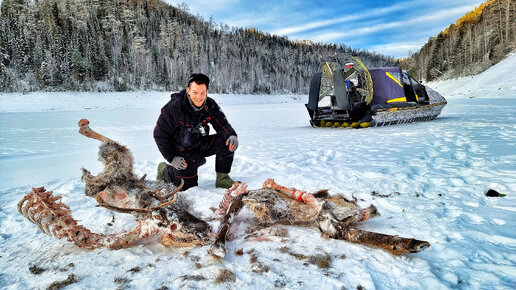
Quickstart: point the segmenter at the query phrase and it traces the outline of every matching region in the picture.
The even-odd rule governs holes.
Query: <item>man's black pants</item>
[[[201,141],[201,145],[197,151],[193,152],[185,152],[181,155],[185,160],[187,164],[187,168],[184,170],[178,170],[169,165],[168,164],[163,173],[164,181],[173,183],[177,186],[180,185],[182,178],[184,181],[184,185],[182,191],[198,185],[198,168],[206,163],[205,157],[216,155],[215,168],[218,173],[228,173],[230,172],[234,157],[234,152],[230,152],[226,144],[226,140],[218,135],[211,135],[209,136],[202,137]]]

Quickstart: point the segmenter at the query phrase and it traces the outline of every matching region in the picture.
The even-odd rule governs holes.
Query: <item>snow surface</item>
[[[361,286],[367,289],[440,289],[455,288],[478,289],[513,289],[516,285],[516,82],[512,71],[516,64],[516,56],[512,56],[475,78],[428,84],[445,96],[449,102],[439,117],[433,121],[367,129],[310,128],[304,104],[307,96],[214,95],[239,135],[240,146],[236,153],[232,177],[247,182],[252,190],[259,187],[270,176],[283,185],[311,191],[326,188],[332,192],[357,197],[361,206],[374,204],[382,215],[363,224],[362,229],[430,241],[431,247],[424,252],[396,257],[383,250],[336,240],[326,240],[314,229],[288,226],[288,238],[269,237],[272,241],[264,242],[244,240],[242,236],[228,243],[228,254],[222,262],[207,256],[208,246],[185,249],[166,248],[154,239],[124,250],[83,250],[70,243],[47,236],[17,212],[16,204],[32,187],[43,186],[57,194],[71,207],[74,217],[94,232],[105,233],[119,232],[135,225],[131,215],[115,214],[114,226],[107,226],[113,217],[107,209],[96,207],[96,201],[85,196],[79,169],[84,166],[95,174],[102,170],[96,156],[99,143],[76,133],[78,119],[89,118],[93,129],[129,147],[135,156],[137,174],[154,178],[157,165],[162,159],[153,141],[152,131],[161,107],[168,99],[168,93],[156,92],[119,93],[59,93],[1,94],[0,102],[0,288],[11,289],[44,288],[73,274],[77,281],[66,288],[73,289],[112,289],[121,288],[144,289],[168,288],[235,289],[283,288],[294,289],[354,289]],[[214,187],[214,157],[199,170],[200,186],[186,191],[203,219],[211,217],[210,207],[217,207],[224,191]],[[235,274],[234,281],[216,282],[223,269]],[[507,195],[497,198],[484,196],[490,188]],[[37,266],[45,270],[40,274],[31,274],[30,266]],[[237,249],[243,249],[243,255],[234,254]],[[330,264],[317,263],[321,258]]]

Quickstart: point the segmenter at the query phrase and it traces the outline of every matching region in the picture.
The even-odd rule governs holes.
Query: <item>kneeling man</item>
[[[171,95],[171,99],[162,109],[154,130],[154,139],[161,153],[169,164],[163,162],[159,164],[157,179],[172,182],[177,186],[183,178],[185,183],[183,189],[184,190],[198,185],[197,171],[200,166],[205,164],[207,156],[216,155],[215,169],[217,174],[215,187],[229,188],[234,182],[229,176],[234,157],[234,153],[238,146],[237,134],[216,102],[207,95],[209,84],[209,77],[201,73],[190,76],[186,89]],[[216,134],[209,135],[209,123],[215,129]]]

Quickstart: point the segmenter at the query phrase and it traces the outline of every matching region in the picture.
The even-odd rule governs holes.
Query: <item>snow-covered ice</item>
[[[129,147],[135,158],[136,174],[154,177],[157,165],[162,159],[153,141],[152,131],[161,107],[169,98],[169,93],[157,92],[110,93],[60,93],[0,94],[0,288],[15,289],[44,288],[73,274],[76,278],[70,289],[96,288],[100,289],[131,288],[137,289],[176,288],[226,288],[352,289],[361,286],[367,289],[444,289],[448,288],[487,289],[510,289],[516,286],[516,81],[507,69],[516,67],[516,56],[512,56],[475,78],[429,84],[448,99],[448,104],[438,118],[432,121],[376,128],[358,129],[310,128],[304,103],[307,96],[214,95],[239,135],[240,146],[236,153],[232,176],[249,184],[249,188],[259,188],[266,178],[271,177],[281,184],[311,191],[326,188],[331,192],[357,197],[361,206],[374,204],[382,215],[363,224],[362,229],[430,241],[431,247],[424,252],[402,256],[393,256],[384,250],[323,238],[313,229],[288,227],[288,239],[263,242],[245,240],[240,237],[228,243],[228,254],[224,261],[216,261],[207,255],[207,247],[180,249],[165,248],[155,239],[128,249],[114,251],[103,249],[89,251],[45,235],[17,212],[16,204],[32,187],[43,186],[63,196],[63,201],[71,207],[74,217],[94,232],[109,233],[121,231],[135,225],[132,216],[115,213],[115,223],[111,227],[112,214],[84,195],[84,186],[80,179],[81,167],[89,168],[94,174],[102,170],[96,156],[99,143],[78,134],[77,121],[82,118],[89,119],[93,129]],[[214,157],[199,170],[200,186],[186,191],[203,218],[208,218],[222,197],[223,190],[214,188]],[[216,279],[225,269],[235,275],[228,283]],[[507,195],[499,198],[484,196],[490,188]],[[33,274],[29,269],[33,265],[45,270],[40,274]],[[241,257],[233,252],[243,248]]]

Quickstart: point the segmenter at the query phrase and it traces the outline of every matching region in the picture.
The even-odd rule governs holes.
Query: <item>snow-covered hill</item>
[[[428,85],[443,94],[450,98],[462,97],[477,98],[514,98],[516,95],[516,74],[514,73],[516,66],[516,52],[510,53],[505,59],[477,76],[460,78],[438,82],[430,82]]]
[[[365,223],[363,229],[425,240],[432,246],[422,253],[396,257],[385,251],[342,241],[323,239],[315,229],[287,227],[288,237],[266,242],[245,240],[241,235],[228,244],[229,252],[225,260],[217,262],[207,255],[207,246],[188,249],[168,249],[154,239],[129,249],[114,251],[104,249],[88,251],[45,235],[17,212],[16,204],[32,187],[43,186],[62,196],[80,223],[97,233],[117,232],[135,225],[132,216],[117,214],[111,227],[112,214],[85,195],[80,176],[82,165],[95,173],[101,170],[95,154],[99,143],[77,134],[78,119],[88,118],[97,131],[128,146],[135,156],[137,174],[153,177],[158,163],[163,161],[152,139],[152,131],[161,106],[168,100],[168,93],[87,94],[67,93],[1,94],[0,136],[0,288],[11,289],[43,288],[71,277],[69,289],[163,288],[241,289],[272,288],[305,289],[353,289],[359,287],[370,289],[437,289],[456,288],[479,289],[512,289],[516,283],[516,108],[516,93],[509,69],[514,67],[514,55],[475,78],[428,84],[448,98],[449,104],[435,121],[377,128],[353,129],[310,128],[302,97],[280,96],[214,95],[238,133],[241,145],[236,154],[232,177],[249,183],[249,188],[258,188],[268,176],[285,185],[311,191],[326,188],[331,192],[357,197],[360,205],[374,204],[382,215]],[[214,188],[214,159],[209,157],[207,164],[199,169],[200,185],[186,192],[203,218],[211,217],[210,207],[217,207],[224,190]],[[490,188],[507,195],[497,198],[484,196]],[[234,254],[237,249],[243,249],[243,255]]]

